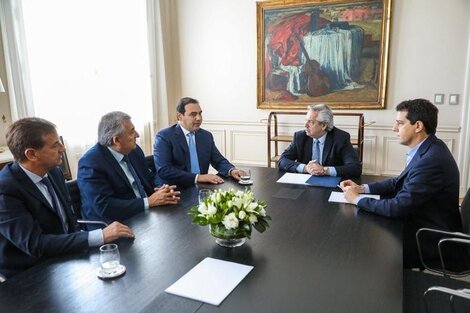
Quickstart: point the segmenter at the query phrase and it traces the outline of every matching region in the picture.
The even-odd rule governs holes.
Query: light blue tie
[[[312,160],[316,160],[319,164],[321,164],[320,153],[320,143],[318,139],[313,139],[312,156]]]
[[[127,155],[125,155],[122,160],[127,164],[128,168],[134,179],[133,188],[136,187],[140,196],[140,198],[146,198],[147,196],[139,177],[129,159]]]
[[[188,132],[189,141],[188,141],[190,156],[191,173],[196,174],[200,174],[200,169],[199,165],[197,152],[194,137],[194,132],[190,132],[189,134]]]

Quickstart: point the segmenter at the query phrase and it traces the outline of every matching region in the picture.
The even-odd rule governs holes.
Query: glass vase
[[[242,233],[240,229],[226,229],[223,224],[210,224],[209,227],[211,235],[215,238],[216,243],[221,246],[226,247],[232,248],[242,246],[246,241],[246,236]]]

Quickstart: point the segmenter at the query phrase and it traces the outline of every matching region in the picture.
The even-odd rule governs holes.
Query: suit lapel
[[[333,145],[333,130],[329,131],[328,131],[326,136],[324,145],[323,150],[322,157],[322,163],[320,164],[324,165],[328,156]]]
[[[174,136],[176,144],[180,146],[184,153],[186,167],[189,172],[191,168],[189,150],[186,138],[179,124],[175,127],[175,129]],[[195,138],[196,142],[196,147],[197,145],[197,140],[198,136],[196,134]]]
[[[423,156],[428,150],[432,143],[434,143],[436,139],[435,135],[429,135],[429,136],[422,144],[408,165],[400,175],[397,180],[399,180],[406,176],[410,170],[411,169],[413,168],[416,163],[420,161]]]
[[[42,193],[38,188],[22,169],[20,168],[19,164],[15,162],[12,166],[12,171],[22,186],[25,191],[26,191],[48,208],[55,214],[57,214],[54,209],[47,200]]]
[[[106,162],[112,166],[114,170],[121,178],[121,179],[125,181],[129,188],[133,190],[133,188],[130,183],[122,168],[116,159],[111,153],[108,149],[107,147],[103,146],[100,144],[98,144],[101,151]]]
[[[307,164],[312,158],[312,151],[313,139],[310,137],[306,135],[305,134],[304,140],[304,144],[300,146],[302,146],[304,150],[305,151],[300,151],[299,156],[305,156],[305,160],[302,160],[303,162]]]

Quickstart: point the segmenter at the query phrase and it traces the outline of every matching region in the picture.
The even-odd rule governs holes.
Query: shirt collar
[[[186,137],[190,132],[190,131],[184,128],[181,124],[181,123],[178,122],[179,125],[183,132],[185,136]]]
[[[411,161],[417,152],[419,148],[429,137],[429,136],[412,148],[408,150],[408,152],[406,154],[409,159]]]
[[[18,163],[20,167],[25,173],[33,182],[35,184],[36,184],[42,181],[42,179],[48,177],[48,175],[47,173],[42,177],[30,171],[24,167],[19,163]]]
[[[326,138],[327,132],[325,132],[325,134],[321,136],[321,137],[317,139],[321,145],[324,145]]]
[[[124,156],[125,155],[121,153],[116,151],[109,147],[107,147],[109,151],[110,151],[113,156],[117,161],[119,163],[123,160]]]

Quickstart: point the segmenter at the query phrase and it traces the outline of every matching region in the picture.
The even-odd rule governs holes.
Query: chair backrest
[[[461,217],[462,221],[463,228],[463,232],[470,235],[470,187],[467,191],[460,208]]]
[[[156,169],[155,167],[153,155],[149,155],[145,157],[147,166],[151,171],[155,176],[156,174]]]
[[[82,218],[81,209],[81,204],[80,191],[78,187],[77,180],[76,179],[72,180],[66,181],[66,184],[68,188],[71,199],[73,209],[77,219],[81,219]]]

